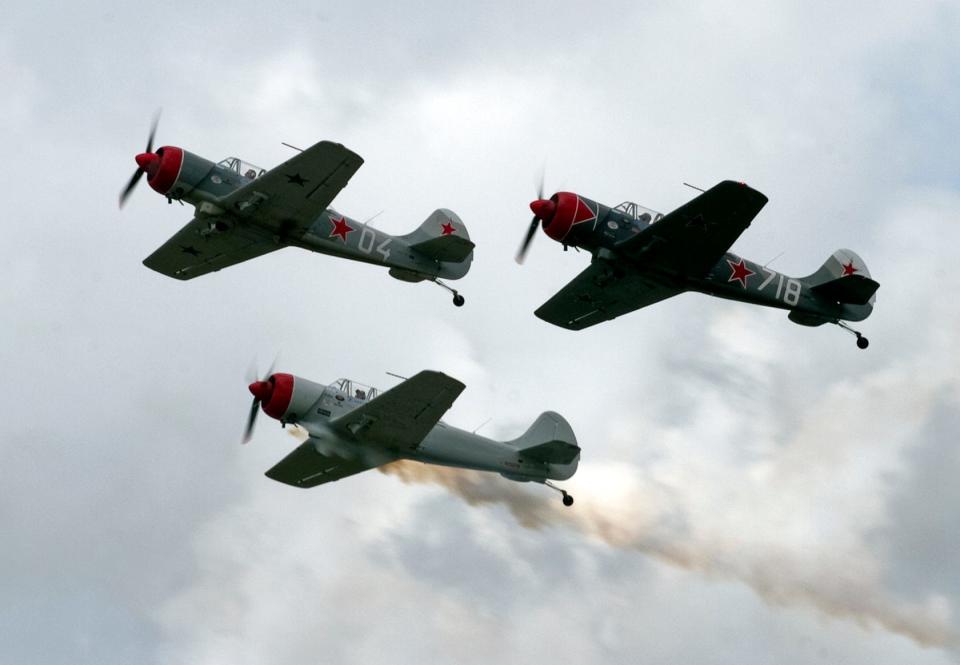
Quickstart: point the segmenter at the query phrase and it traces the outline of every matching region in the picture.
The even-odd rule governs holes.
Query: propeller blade
[[[261,403],[260,398],[262,396],[255,392],[242,443],[245,444],[249,442],[252,437],[254,427]],[[259,379],[259,373],[256,367],[256,361],[251,362],[247,369],[246,376],[248,383],[261,382],[267,382],[272,375],[279,356],[279,351],[275,356],[263,378]],[[251,391],[253,391],[253,385],[251,385]]]
[[[522,265],[529,247],[536,232],[537,227],[540,220],[536,214],[535,214],[531,221],[529,228],[515,257],[516,263]],[[537,201],[544,200],[545,175],[545,164],[540,168],[539,179],[537,186]]]
[[[151,127],[150,134],[149,134],[145,152],[149,153],[153,152],[153,144],[159,121],[160,115],[160,110],[158,110],[154,117]]]
[[[266,381],[274,373],[274,369],[279,358],[279,353],[278,351],[263,377]]]
[[[257,364],[255,360],[252,360],[245,373],[244,377],[247,384],[251,383],[255,381],[259,380],[259,373],[257,370]]]
[[[539,220],[535,215],[532,219],[526,235],[520,248],[515,258],[515,259],[518,264],[522,264],[525,258],[526,253],[536,232]]]
[[[119,207],[122,208],[129,196],[135,188],[141,178],[144,174],[143,170],[138,168],[134,173],[124,190],[121,193],[119,199]]]
[[[119,207],[122,208],[128,198],[139,182],[145,172],[142,168],[138,168],[133,175],[127,185],[121,193],[119,199]],[[152,153],[155,136],[158,126],[160,115],[159,109],[154,117],[151,127],[146,146],[145,153]]]
[[[252,437],[254,427],[260,406],[260,401],[254,397],[242,441],[243,444],[249,443]]]

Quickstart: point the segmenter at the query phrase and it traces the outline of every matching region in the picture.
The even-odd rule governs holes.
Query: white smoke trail
[[[499,504],[508,508],[522,526],[533,529],[556,527],[569,529],[619,549],[637,551],[673,565],[715,576],[736,579],[750,586],[766,601],[776,605],[806,604],[834,617],[853,619],[866,628],[877,626],[910,638],[922,646],[956,648],[959,642],[950,627],[948,608],[935,600],[923,605],[906,602],[884,593],[874,568],[843,553],[833,556],[822,551],[807,551],[767,544],[760,550],[746,546],[736,533],[706,534],[688,523],[682,505],[655,484],[636,480],[636,470],[626,467],[582,468],[581,473],[592,476],[580,485],[577,504],[565,509],[556,498],[481,472],[431,466],[409,461],[399,461],[379,469],[407,483],[430,483],[439,485],[472,505]]]
[[[960,644],[951,624],[951,603],[944,597],[933,593],[919,602],[894,595],[885,587],[883,563],[871,549],[866,533],[886,519],[886,475],[903,465],[899,456],[920,438],[932,404],[955,389],[957,364],[951,355],[930,361],[910,361],[875,372],[854,384],[841,380],[822,387],[819,395],[804,405],[803,418],[776,444],[754,452],[753,459],[738,457],[740,414],[700,405],[707,417],[662,434],[671,438],[668,447],[657,447],[658,431],[646,430],[647,445],[659,455],[653,464],[596,465],[586,461],[569,484],[578,501],[572,508],[564,508],[554,495],[488,474],[400,462],[381,469],[407,483],[435,483],[471,504],[499,504],[508,508],[520,524],[528,528],[564,527],[616,548],[639,552],[702,574],[742,581],[770,604],[805,605],[831,615],[906,636],[921,645],[957,649]],[[624,425],[626,431],[636,431],[637,425]],[[707,437],[710,444],[691,444]]]

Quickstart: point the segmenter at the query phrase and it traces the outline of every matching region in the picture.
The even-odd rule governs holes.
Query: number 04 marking
[[[366,254],[372,254],[376,240],[376,232],[366,226],[362,229],[358,244],[358,248]],[[382,256],[384,261],[388,260],[390,253],[388,246],[393,238],[387,238],[376,247],[376,252]]]

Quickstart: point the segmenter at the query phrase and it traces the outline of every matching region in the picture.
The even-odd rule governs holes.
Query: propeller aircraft
[[[454,305],[463,306],[465,298],[441,280],[463,278],[471,266],[474,245],[461,219],[449,209],[438,208],[412,233],[394,237],[327,207],[363,163],[362,158],[342,145],[323,140],[269,171],[233,157],[215,163],[179,147],[165,146],[152,150],[157,126],[155,119],[144,152],[136,156],[137,168],[118,200],[122,206],[145,174],[150,187],[171,201],[187,202],[195,207],[194,218],[143,262],[146,266],[165,275],[184,281],[290,246],[389,268],[390,277],[409,282],[431,281],[452,292]]]
[[[571,192],[558,192],[546,200],[541,190],[530,206],[534,216],[515,260],[522,263],[539,224],[547,236],[563,245],[590,251],[592,264],[534,312],[538,318],[570,330],[581,330],[690,290],[722,298],[788,310],[788,319],[805,327],[833,323],[855,334],[858,348],[866,349],[869,340],[844,322],[864,320],[871,314],[879,284],[872,279],[865,263],[853,250],[836,250],[817,271],[805,277],[793,278],[727,251],[768,201],[766,196],[744,184],[725,180],[666,215],[628,201],[612,208]]]
[[[282,423],[301,426],[309,438],[265,473],[268,478],[296,487],[308,488],[335,481],[403,458],[430,464],[493,472],[517,482],[539,482],[561,493],[564,506],[573,505],[573,496],[550,481],[570,479],[578,468],[580,449],[569,423],[559,414],[549,411],[542,413],[521,437],[508,441],[496,441],[449,425],[440,420],[466,386],[458,380],[436,371],[425,370],[383,392],[344,378],[326,386],[286,373],[274,373],[270,369],[266,378],[248,384],[253,400],[243,442],[250,440],[259,410]]]

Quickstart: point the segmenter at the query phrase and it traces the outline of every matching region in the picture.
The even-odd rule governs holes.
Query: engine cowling
[[[530,203],[530,208],[540,221],[544,232],[551,238],[565,245],[571,245],[589,248],[598,244],[595,231],[599,222],[603,221],[609,211],[608,207],[587,198],[571,192],[557,192],[549,199],[539,199]]]
[[[208,160],[176,146],[162,146],[154,152],[147,152],[136,155],[135,159],[139,167],[146,173],[150,187],[159,193],[171,199],[180,199],[189,195],[202,180],[207,176],[214,164]]]
[[[313,404],[317,402],[325,390],[325,386],[313,382],[287,373],[274,373],[265,380],[253,382],[248,387],[251,393],[260,401],[263,412],[269,416],[283,422],[295,423],[306,415]]]

